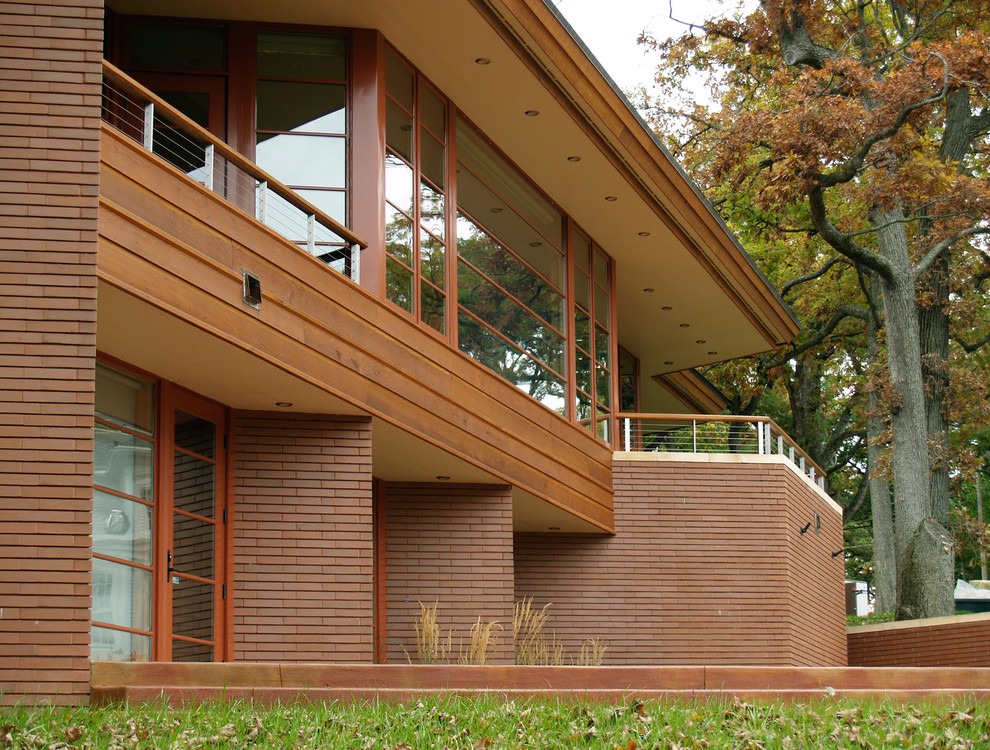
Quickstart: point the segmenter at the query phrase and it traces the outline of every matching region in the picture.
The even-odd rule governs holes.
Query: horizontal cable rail
[[[109,126],[134,140],[230,203],[243,210],[294,244],[354,281],[359,281],[360,249],[367,246],[360,237],[280,182],[231,147],[108,62],[104,60],[102,118]]]
[[[769,417],[728,415],[688,415],[619,413],[623,450],[630,451],[730,454],[779,455],[787,458],[825,492],[825,472]]]

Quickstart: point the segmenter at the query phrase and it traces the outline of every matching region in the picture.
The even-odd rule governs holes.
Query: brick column
[[[373,571],[372,524],[371,427],[368,418],[240,412],[235,415],[236,484],[234,514],[234,621],[235,661],[334,662],[368,662],[372,661]]]
[[[72,0],[60,3],[4,3],[0,13],[0,281],[0,561],[0,703],[43,701],[64,704],[82,704],[88,700],[93,430],[93,376],[95,352],[97,231],[103,0]]]

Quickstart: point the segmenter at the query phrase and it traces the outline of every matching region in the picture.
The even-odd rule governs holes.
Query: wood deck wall
[[[112,129],[103,128],[99,278],[289,372],[494,474],[606,529],[611,528],[611,450],[580,426],[566,422],[490,371],[422,329],[379,300],[272,233],[268,229],[161,162]],[[259,311],[247,310],[241,301],[241,271],[246,268],[260,276],[265,299]]]
[[[26,697],[62,704],[86,702],[89,690],[90,546],[92,498],[93,378],[95,348],[97,215],[103,0],[73,0],[59,3],[4,3],[0,16],[0,252],[0,566],[0,704],[16,703]]]

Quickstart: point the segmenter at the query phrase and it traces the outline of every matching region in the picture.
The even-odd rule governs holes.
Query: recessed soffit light
[[[531,117],[535,117],[539,115],[541,113],[537,110],[527,110],[526,112],[525,110],[525,115]]]
[[[618,196],[605,196],[605,200],[609,202],[614,202],[618,200]]]
[[[655,288],[649,287],[643,289],[644,294],[645,293],[651,293],[655,292]]]
[[[483,66],[488,65],[492,62],[490,58],[483,57],[475,58],[475,63]]]
[[[582,157],[574,155],[575,156],[568,156],[567,159],[570,162],[580,162]]]

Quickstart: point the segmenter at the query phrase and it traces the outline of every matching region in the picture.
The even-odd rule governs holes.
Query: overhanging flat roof
[[[518,165],[616,259],[618,330],[621,344],[640,359],[645,402],[657,376],[767,350],[790,340],[798,330],[797,322],[698,189],[688,179],[548,0],[377,0],[372,3],[340,3],[323,0],[297,0],[274,4],[264,0],[114,0],[109,4],[118,12],[376,29],[435,84]]]

